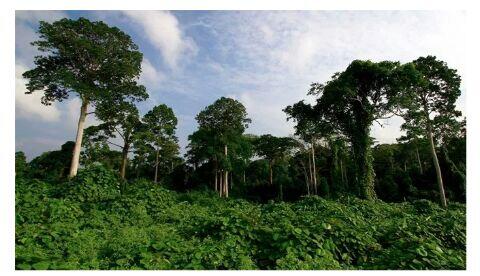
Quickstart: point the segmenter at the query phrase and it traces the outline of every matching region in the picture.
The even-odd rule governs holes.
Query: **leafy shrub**
[[[119,184],[114,173],[100,166],[93,166],[80,171],[79,175],[70,182],[60,185],[18,177],[16,181],[16,269],[23,269],[465,269],[466,231],[464,204],[452,203],[446,211],[430,201],[415,201],[411,203],[387,203],[380,201],[368,201],[346,196],[335,201],[313,196],[291,203],[277,203],[257,204],[244,200],[219,198],[215,193],[204,191],[177,193],[145,180],[129,183],[124,193],[120,195]]]
[[[67,184],[68,191],[66,192],[68,198],[82,202],[97,202],[115,199],[120,196],[120,181],[117,175],[112,171],[99,164],[93,164],[84,169],[80,170],[78,174],[69,182]]]

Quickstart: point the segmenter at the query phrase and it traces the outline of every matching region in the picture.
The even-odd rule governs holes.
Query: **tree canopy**
[[[35,68],[23,73],[23,77],[28,79],[26,94],[41,90],[43,94],[41,102],[46,105],[69,98],[70,94],[75,94],[80,98],[82,103],[77,131],[77,136],[70,171],[70,177],[76,175],[78,169],[85,119],[87,115],[87,108],[89,104],[94,105],[105,102],[129,100],[134,101],[145,100],[148,96],[144,87],[136,83],[141,70],[142,53],[138,50],[138,46],[132,41],[131,37],[116,27],[111,27],[100,21],[94,23],[83,17],[75,20],[65,18],[51,23],[40,21],[39,32],[39,40],[31,43],[42,53],[34,59]]]

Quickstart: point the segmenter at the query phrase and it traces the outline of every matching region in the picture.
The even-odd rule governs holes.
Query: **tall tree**
[[[404,72],[408,73],[410,78],[401,101],[402,107],[406,108],[405,119],[407,124],[413,124],[424,130],[424,134],[428,140],[436,174],[440,202],[443,207],[447,207],[447,203],[441,170],[436,150],[436,143],[435,138],[441,139],[441,136],[434,137],[435,129],[453,127],[458,123],[457,117],[461,116],[461,112],[456,109],[456,102],[461,93],[460,89],[461,79],[456,70],[449,68],[445,62],[438,60],[433,56],[421,57],[406,65]]]
[[[143,129],[141,135],[143,141],[150,144],[155,150],[155,164],[154,162],[155,172],[154,181],[158,182],[158,170],[161,158],[160,154],[162,150],[166,151],[172,147],[172,143],[174,148],[177,144],[177,139],[175,135],[176,126],[178,121],[172,109],[165,104],[161,104],[156,106],[145,114],[142,120],[143,122]]]
[[[406,131],[405,135],[402,136],[397,139],[398,142],[407,144],[411,146],[414,152],[415,158],[415,162],[417,163],[420,173],[423,174],[423,168],[422,161],[420,156],[419,149],[420,143],[424,140],[423,135],[424,131],[421,127],[421,125],[416,125],[415,121],[408,118],[410,114],[404,114],[405,122],[401,126],[401,130]]]
[[[288,115],[287,120],[293,119],[296,123],[295,128],[295,134],[302,138],[305,141],[310,143],[310,156],[309,158],[311,166],[313,190],[316,195],[317,193],[317,173],[316,162],[315,147],[318,141],[323,138],[327,138],[333,132],[332,125],[326,119],[319,109],[315,110],[312,105],[304,103],[304,101],[300,101],[291,106],[287,106],[283,111]]]
[[[266,159],[269,161],[269,184],[273,186],[273,166],[278,162],[285,158],[297,144],[293,138],[287,137],[276,137],[269,134],[261,136],[255,140],[254,144],[257,155]]]
[[[248,126],[251,121],[247,116],[246,108],[238,101],[230,98],[221,97],[212,104],[208,106],[197,115],[196,119],[199,125],[199,132],[196,136],[209,137],[208,139],[203,139],[208,141],[207,147],[210,148],[210,152],[215,167],[214,172],[215,186],[218,186],[220,196],[228,197],[228,173],[231,166],[229,150],[238,140]],[[217,185],[217,178],[220,178],[219,185]],[[230,154],[233,155],[231,150]]]
[[[98,118],[104,122],[99,125],[90,127],[85,130],[86,139],[98,142],[103,141],[121,149],[122,155],[120,167],[120,176],[125,179],[126,168],[128,160],[128,156],[134,141],[136,133],[141,128],[138,110],[132,103],[126,102],[122,102],[115,104],[108,102],[108,104],[101,104],[97,106],[95,113]],[[110,139],[116,139],[121,141],[120,145]]]
[[[331,154],[332,158],[331,165],[331,172],[330,170],[333,192],[334,194],[339,195],[348,192],[347,162],[349,155],[347,144],[344,138],[339,135],[329,137],[328,141]]]
[[[83,133],[88,106],[96,104],[110,98],[127,98],[131,100],[143,100],[148,96],[143,86],[136,85],[136,80],[140,74],[141,68],[142,55],[129,36],[116,27],[111,27],[102,22],[92,22],[84,18],[74,20],[65,18],[52,23],[41,21],[38,32],[40,36],[39,40],[32,43],[42,54],[34,58],[35,68],[24,73],[23,76],[29,80],[27,84],[27,94],[41,89],[43,94],[42,103],[48,105],[56,101],[62,101],[75,93],[81,100],[80,114],[77,129],[77,133],[69,175],[71,177],[75,176],[78,169]]]
[[[355,173],[355,181],[359,197],[367,199],[372,199],[376,197],[374,187],[375,174],[373,169],[371,148],[372,142],[370,131],[372,123],[377,120],[392,116],[396,106],[393,99],[397,92],[396,70],[399,66],[398,62],[385,61],[376,63],[376,62],[355,60],[343,72],[335,74],[325,85],[317,83],[312,84],[310,94],[322,95],[317,101],[316,108],[348,137],[352,146],[356,168]]]

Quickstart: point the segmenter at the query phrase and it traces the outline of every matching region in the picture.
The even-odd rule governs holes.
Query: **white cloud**
[[[196,45],[192,39],[184,35],[175,16],[169,12],[165,11],[124,11],[124,14],[137,24],[140,25],[145,36],[150,41],[152,45],[160,51],[165,62],[172,68],[176,68],[179,61],[182,55],[196,52]]]
[[[33,64],[33,60],[34,56],[39,54],[35,47],[29,44],[39,38],[36,30],[39,21],[51,22],[68,17],[65,12],[59,11],[16,11],[15,26],[15,43],[17,62],[28,65]]]
[[[148,59],[144,58],[141,65],[142,71],[140,78],[140,83],[141,83],[149,88],[157,88],[158,86],[165,78],[164,74],[155,68],[152,64]]]
[[[237,91],[243,91],[239,86],[248,87],[248,93],[238,92],[246,104],[253,122],[251,127],[262,126],[264,132],[285,132],[290,128],[284,123],[285,117],[280,110],[286,106],[306,97],[308,85],[313,82],[324,82],[330,79],[333,73],[344,70],[353,59],[369,59],[374,61],[395,60],[406,62],[413,60],[420,56],[435,55],[464,76],[465,48],[465,14],[461,12],[435,11],[349,11],[273,12],[257,11],[259,12],[234,12],[222,13],[210,18],[202,18],[206,26],[213,29],[223,54],[230,60],[241,61],[240,65],[235,64],[227,68],[224,79],[230,80],[229,85]],[[394,142],[400,133],[401,118],[396,118],[389,121],[389,125],[382,128],[376,125],[372,126],[372,134],[381,142]],[[464,95],[459,102],[461,110]]]
[[[42,91],[36,91],[31,94],[25,94],[26,90],[27,92],[26,85],[27,81],[21,75],[28,69],[22,65],[16,64],[15,69],[15,100],[16,116],[23,118],[35,120],[50,121],[48,122],[58,121],[60,118],[60,112],[55,104],[48,106],[41,104]]]
[[[173,69],[188,63],[193,66],[181,73],[159,69],[149,48],[144,52],[151,59],[145,59],[142,64],[141,82],[156,92],[177,93],[200,106],[210,104],[217,96],[228,95],[244,103],[253,122],[247,132],[261,134],[288,135],[293,133],[293,124],[287,121],[282,109],[286,106],[305,98],[310,82],[327,82],[333,73],[343,70],[353,59],[390,60],[409,61],[421,56],[432,54],[445,61],[452,67],[459,70],[460,75],[465,76],[465,43],[464,12],[444,11],[343,11],[233,12],[198,13],[198,17],[186,16],[188,22],[178,21],[174,14],[164,11],[128,11],[120,13],[100,11],[91,13],[105,21],[120,22],[119,15],[126,15],[127,22],[134,33],[143,37],[158,51],[166,65]],[[16,49],[17,63],[30,66],[35,51],[29,44],[36,36],[32,25],[40,19],[59,18],[64,14],[39,12],[17,12],[16,27]],[[392,118],[383,129],[376,124],[372,125],[372,135],[381,142],[392,143],[399,135],[400,118]],[[69,113],[64,125],[74,136],[80,107],[80,99],[73,99],[59,106],[62,114]],[[203,42],[197,56],[197,45],[185,32],[187,27],[189,32],[202,27],[202,32],[208,32],[208,43]],[[194,120],[179,121],[179,137],[184,146],[187,136],[194,129]],[[465,89],[459,101],[459,109],[465,110]],[[154,96],[143,105],[149,107],[157,104]],[[200,110],[184,110],[191,116]],[[38,107],[46,110],[54,107],[43,107],[37,98]],[[90,115],[88,124],[94,124],[94,117]],[[22,95],[33,99],[33,95]]]
[[[397,143],[396,139],[405,133],[400,129],[401,124],[405,121],[401,117],[395,116],[388,119],[379,120],[379,123],[375,122],[373,123],[370,134],[373,137],[378,141],[376,142],[385,143]]]
[[[28,11],[24,11],[18,10],[20,11],[16,11],[16,19],[25,22],[37,24],[40,21],[52,22],[60,19],[68,17],[65,12],[61,11],[46,11],[36,10]]]
[[[273,135],[282,136],[286,136],[293,133],[293,122],[286,122],[286,114],[281,110],[286,107],[281,103],[284,101],[276,101],[275,99],[271,99],[269,94],[263,94],[246,92],[241,94],[238,99],[245,107],[249,116],[252,120],[252,122],[247,130],[248,133],[259,134],[265,134],[269,133]]]

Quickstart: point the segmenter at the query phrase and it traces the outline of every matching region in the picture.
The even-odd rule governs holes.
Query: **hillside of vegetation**
[[[333,201],[310,195],[292,203],[270,201],[264,205],[241,199],[223,198],[208,190],[182,193],[169,190],[158,184],[144,180],[137,180],[127,184],[118,178],[115,173],[98,164],[79,171],[77,177],[65,182],[47,182],[20,175],[16,178],[16,269],[23,269],[465,269],[465,204],[451,203],[446,210],[427,200],[398,203],[388,203],[378,200],[363,200],[351,197],[344,197]]]

